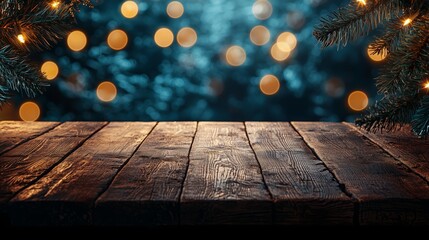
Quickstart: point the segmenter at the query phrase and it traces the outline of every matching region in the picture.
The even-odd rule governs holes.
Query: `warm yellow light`
[[[387,56],[387,52],[388,51],[384,50],[378,53],[373,54],[373,52],[371,50],[371,46],[368,46],[367,53],[370,59],[375,62],[379,62],[384,60]]]
[[[160,47],[165,48],[170,47],[174,40],[174,35],[172,31],[170,29],[166,28],[161,28],[157,30],[154,36],[154,40],[156,44]]]
[[[361,5],[366,5],[366,0],[355,0]]]
[[[57,64],[55,62],[51,61],[47,61],[44,63],[43,64],[41,68],[41,71],[45,76],[47,80],[52,80],[56,78],[58,76],[59,72],[59,68]]]
[[[22,43],[25,43],[26,41],[26,40],[23,34],[19,34],[17,37],[18,41]]]
[[[137,3],[133,1],[127,1],[123,3],[121,7],[121,13],[125,18],[129,18],[129,19],[133,18],[137,16],[139,11],[139,8]]]
[[[36,103],[32,102],[25,102],[20,106],[19,113],[20,118],[24,121],[30,121],[28,122],[36,121],[40,116],[41,111],[40,110],[39,106]]]
[[[429,80],[425,83],[424,84],[424,88],[428,90],[429,90]]]
[[[291,52],[292,51],[296,48],[297,44],[297,39],[295,35],[293,33],[289,32],[284,32],[280,34],[277,39],[277,43],[280,50],[287,52]]]
[[[265,20],[269,18],[272,14],[272,7],[271,3],[267,0],[257,0],[253,5],[252,10],[253,14],[257,19],[261,20]]]
[[[260,84],[259,84],[261,92],[266,95],[273,95],[277,93],[279,91],[280,87],[280,82],[276,76],[272,75],[266,75],[260,80]]]
[[[408,18],[403,21],[403,26],[405,26],[409,25],[412,21],[412,19],[410,18]]]
[[[360,91],[353,91],[348,97],[348,104],[350,108],[351,109],[355,111],[361,111],[365,109],[368,105],[368,104],[369,101],[367,96],[364,92]]]
[[[80,51],[84,49],[86,47],[87,43],[87,38],[85,34],[81,31],[80,31],[77,30],[72,32],[68,35],[67,42],[68,47],[73,51]]]
[[[122,30],[116,29],[118,30],[114,30],[108,35],[107,42],[110,48],[111,48],[118,51],[123,49],[127,46],[128,42],[128,37],[126,33]]]
[[[98,99],[104,102],[110,102],[114,100],[116,98],[117,94],[117,89],[115,85],[111,82],[107,81],[100,83],[98,87],[96,92]]]
[[[270,31],[265,27],[261,25],[258,25],[253,28],[250,33],[250,39],[255,45],[260,46],[267,44],[269,42],[271,35],[270,36]]]
[[[170,16],[172,18],[179,18],[183,15],[184,11],[184,7],[183,7],[182,3],[181,3],[177,1],[173,1],[168,4],[166,11],[169,17]]]
[[[284,51],[281,49],[280,48],[278,43],[275,43],[271,48],[270,52],[273,59],[280,62],[286,60],[290,55],[290,51]]]
[[[177,42],[178,42],[180,46],[187,48],[192,47],[197,41],[197,34],[195,30],[189,27],[185,27],[180,30],[177,35]]]
[[[51,3],[51,7],[55,9],[59,7],[60,3],[60,1],[54,1]]]
[[[228,48],[226,52],[226,60],[229,65],[234,66],[236,66],[234,67],[242,65],[245,62],[246,58],[246,53],[244,49],[242,47],[238,46],[232,46]]]

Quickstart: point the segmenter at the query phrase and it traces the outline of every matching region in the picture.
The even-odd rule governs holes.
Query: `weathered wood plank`
[[[341,190],[339,184],[321,161],[317,159],[302,139],[288,123],[266,123],[246,122],[246,127],[249,139],[260,163],[265,181],[273,197],[275,204],[274,208],[275,212],[274,219],[276,224],[288,224],[292,225],[313,224],[353,224],[353,219],[354,205],[350,198],[345,195]]]
[[[116,174],[131,156],[153,128],[156,123],[139,123],[111,123],[94,135],[80,147],[34,184],[24,190],[11,200],[11,221],[16,224],[47,225],[90,224],[92,220],[92,208],[96,199],[109,185]]]
[[[6,121],[0,121],[0,155],[16,146],[25,141],[36,137],[41,135],[55,127],[61,123],[53,122],[28,122]]]
[[[24,143],[0,156],[0,203],[5,202],[20,190],[27,186],[64,158],[64,156],[76,148],[96,131],[103,127],[107,123],[91,123],[67,122],[55,128],[49,132],[43,135]]]
[[[295,127],[318,156],[328,167],[349,193],[359,200],[359,219],[361,224],[429,224],[429,186],[423,179],[411,172],[407,168],[359,133],[350,127],[339,123],[292,123]]]
[[[196,131],[197,122],[164,122],[159,123],[123,169],[120,171],[111,185],[97,201],[96,205],[95,220],[96,224],[109,225],[179,225],[179,199],[188,164],[188,157],[191,145]]]
[[[378,145],[390,154],[413,170],[415,172],[424,178],[429,182],[429,139],[422,139],[413,134],[411,128],[408,126],[403,127],[402,129],[395,132],[378,133],[378,134],[369,133],[362,129],[360,129],[349,123],[344,123],[352,127],[367,137],[376,144]]]
[[[202,122],[198,127],[193,146],[191,150],[189,167],[181,198],[181,224],[261,224],[272,222],[271,199],[264,183],[258,163],[248,142],[243,123],[224,123]]]

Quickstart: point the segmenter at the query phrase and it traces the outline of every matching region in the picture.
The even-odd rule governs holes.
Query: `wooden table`
[[[37,122],[33,123],[17,122],[0,122],[0,220],[3,225],[145,225],[268,224],[302,225],[309,224],[340,224],[349,225],[394,224],[413,224],[420,225],[429,223],[429,142],[413,136],[407,128],[399,132],[386,134],[368,134],[347,123],[271,122],[118,122]]]

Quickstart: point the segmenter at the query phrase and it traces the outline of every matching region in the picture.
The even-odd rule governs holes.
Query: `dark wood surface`
[[[157,123],[129,122],[80,122],[50,123],[0,122],[0,225],[114,225],[147,226],[169,225],[264,224],[299,225],[308,224],[331,225],[385,225],[396,224],[429,225],[429,140],[416,138],[407,128],[395,133],[379,134],[367,133],[348,123],[226,122],[161,122]]]

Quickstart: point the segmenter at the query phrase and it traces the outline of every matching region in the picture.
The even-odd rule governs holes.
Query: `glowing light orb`
[[[253,43],[258,46],[261,46],[266,44],[269,42],[271,35],[269,30],[265,27],[261,25],[258,25],[253,28],[250,33],[250,38],[252,42]]]
[[[59,7],[60,3],[60,1],[52,1],[54,2],[50,2],[52,3],[50,4],[52,8],[57,9]]]
[[[386,50],[383,51],[379,53],[372,54],[372,50],[371,52],[370,47],[369,45],[367,51],[368,56],[372,61],[377,62],[383,61],[387,56],[388,55]]]
[[[180,46],[187,48],[192,47],[197,41],[197,34],[195,30],[189,27],[185,27],[180,30],[177,35],[177,42],[178,42]]]
[[[157,30],[154,36],[154,40],[156,44],[160,47],[165,48],[170,47],[174,40],[174,35],[172,31],[170,29],[166,28],[161,28]]]
[[[360,91],[355,91],[351,93],[350,93],[348,97],[348,105],[350,108],[351,109],[355,111],[361,111],[367,108],[369,101],[368,97],[364,92]]]
[[[424,88],[428,90],[429,90],[429,81],[426,81],[424,84]]]
[[[357,1],[359,5],[366,5],[366,0],[355,0]]]
[[[110,102],[114,100],[116,98],[117,94],[117,89],[115,85],[112,82],[106,81],[104,82],[103,82],[98,85],[96,93],[98,98],[103,102]]]
[[[59,72],[59,68],[57,64],[55,62],[51,61],[45,61],[41,67],[41,71],[45,76],[47,80],[53,80],[58,76]]]
[[[25,43],[26,41],[25,36],[23,34],[19,34],[17,37],[18,41],[21,43]]]
[[[169,17],[174,18],[179,18],[183,15],[184,11],[184,7],[183,7],[182,3],[181,3],[177,1],[173,1],[168,4],[166,11]]]
[[[77,30],[70,33],[67,38],[67,44],[70,49],[77,52],[82,50],[86,47],[87,43],[87,38],[85,34],[81,31],[80,31]]]
[[[279,35],[277,39],[277,43],[280,50],[287,52],[291,52],[292,51],[296,48],[297,44],[297,39],[295,35],[293,33],[289,32],[284,32]]]
[[[118,51],[123,49],[127,46],[128,42],[128,37],[126,33],[122,30],[116,29],[118,30],[114,30],[108,35],[107,42],[110,48],[111,48]]]
[[[280,87],[280,82],[276,76],[272,75],[266,75],[260,80],[260,84],[259,84],[261,92],[266,95],[273,95],[277,93],[279,91]]]
[[[22,104],[19,109],[19,114],[20,118],[24,121],[32,122],[38,120],[40,116],[41,113],[40,108],[36,103],[32,102],[26,102]]]
[[[236,67],[242,65],[246,60],[246,53],[244,49],[242,47],[238,46],[232,46],[228,48],[226,52],[226,60],[229,65]]]
[[[133,1],[127,1],[123,3],[121,7],[121,13],[125,18],[129,18],[129,19],[133,18],[137,16],[139,11],[139,8],[137,3]]]
[[[412,21],[412,19],[408,18],[403,21],[403,26],[405,26],[409,25]]]
[[[279,62],[284,61],[290,56],[290,51],[284,51],[280,48],[278,43],[276,43],[271,47],[271,51],[270,52],[273,59]]]
[[[272,10],[273,11],[271,3],[267,0],[257,0],[253,5],[252,10],[253,14],[257,19],[261,20],[265,20],[269,18],[272,14]]]

